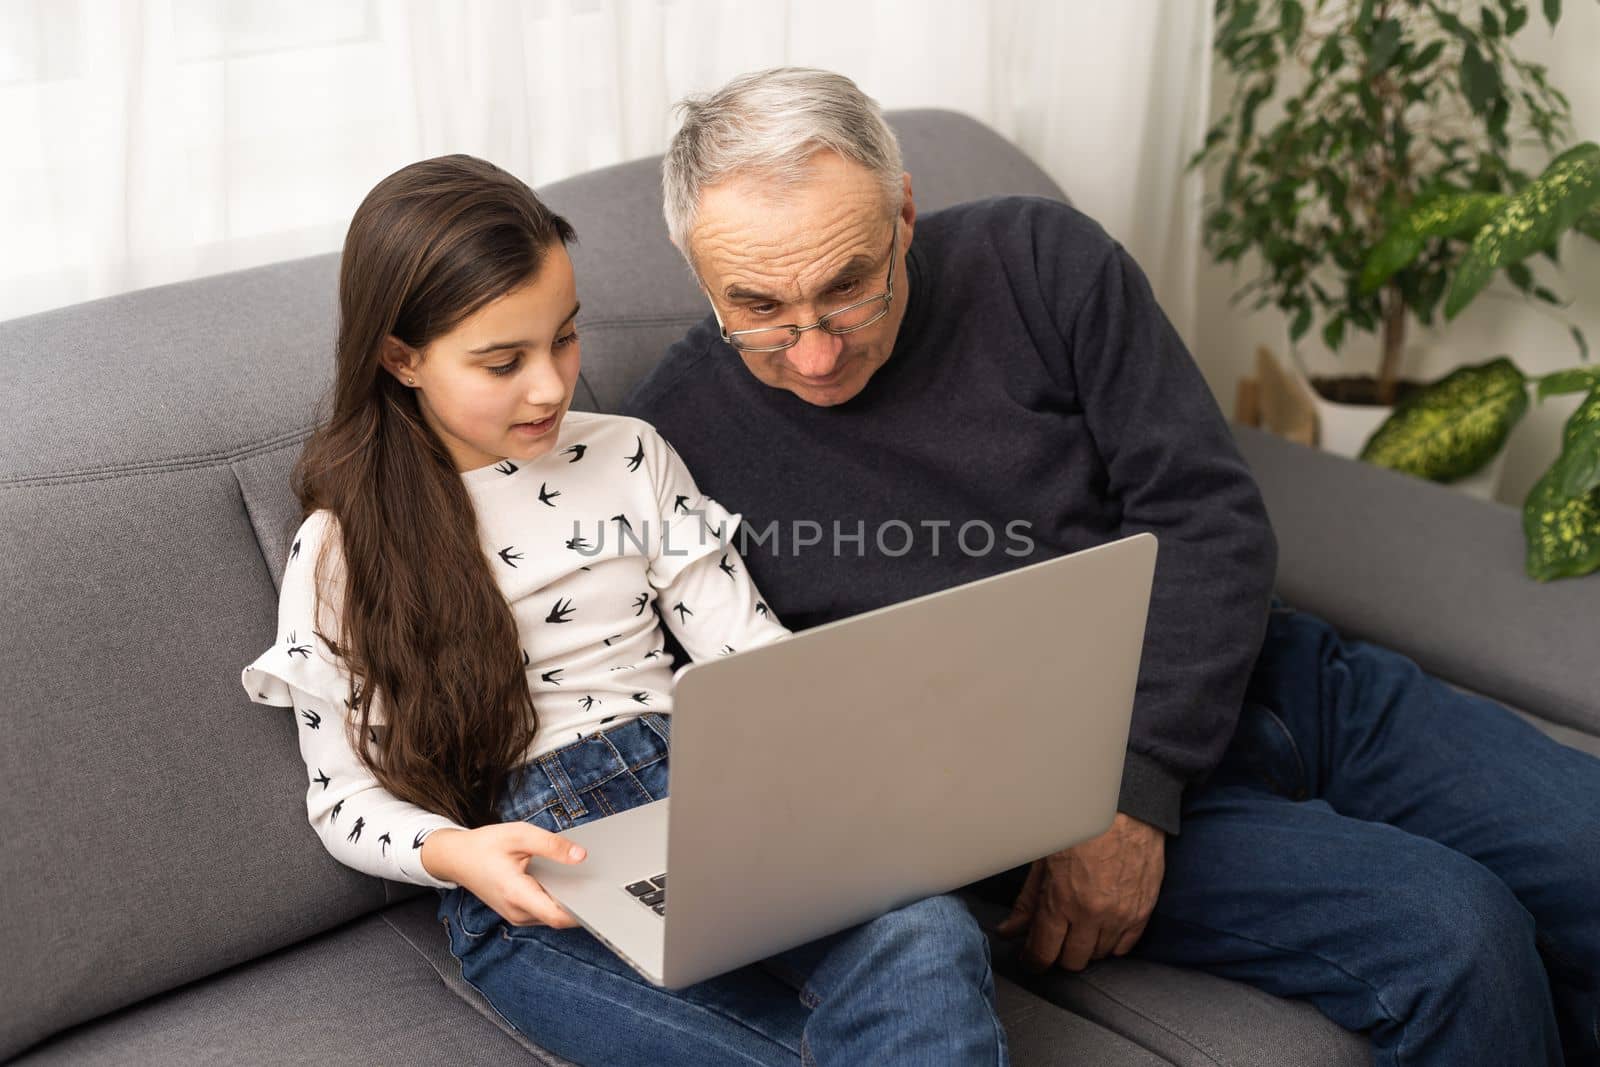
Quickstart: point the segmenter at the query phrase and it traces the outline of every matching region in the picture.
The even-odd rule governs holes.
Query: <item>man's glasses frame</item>
[[[892,236],[885,291],[820,316],[816,322],[803,326],[785,324],[729,332],[718,317],[722,340],[741,351],[762,353],[786,350],[797,344],[803,331],[819,328],[832,335],[842,335],[862,329],[879,321],[889,312],[893,297],[893,274],[898,252],[898,218]],[[834,327],[831,323],[843,315],[878,302],[882,304],[878,312],[862,322],[843,328]],[[786,343],[770,345],[752,345],[744,343],[743,339],[756,334],[765,334],[783,330],[788,330],[789,339]]]

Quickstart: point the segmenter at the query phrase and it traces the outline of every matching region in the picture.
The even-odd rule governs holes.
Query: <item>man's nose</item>
[[[843,339],[819,328],[803,332],[797,343],[788,350],[788,363],[798,374],[813,378],[826,377],[836,369],[844,346]]]

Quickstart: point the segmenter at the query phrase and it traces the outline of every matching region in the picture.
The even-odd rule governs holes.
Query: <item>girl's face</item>
[[[416,389],[423,418],[447,446],[459,472],[491,465],[505,458],[530,461],[552,450],[579,374],[580,354],[575,322],[578,304],[571,261],[559,242],[547,251],[543,265],[530,281],[483,306],[451,330],[417,352],[392,342],[383,364],[405,384]]]

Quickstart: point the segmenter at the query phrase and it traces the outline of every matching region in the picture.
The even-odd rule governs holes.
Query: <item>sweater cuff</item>
[[[1184,781],[1158,761],[1130,749],[1126,756],[1118,804],[1119,811],[1172,835],[1179,833],[1181,804]]]
[[[441,815],[427,813],[428,817],[422,824],[422,828],[415,835],[407,849],[396,850],[393,857],[399,876],[398,881],[407,884],[450,890],[458,887],[458,883],[438,878],[431,874],[422,863],[420,849],[428,836],[440,829],[466,830],[467,828]]]

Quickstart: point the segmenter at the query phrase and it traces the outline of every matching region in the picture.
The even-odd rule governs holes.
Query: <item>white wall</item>
[[[1208,0],[1132,0],[1114,5],[1040,0],[339,0],[0,0],[0,226],[9,253],[0,260],[0,318],[209,273],[336,249],[359,199],[382,177],[414,159],[460,150],[488,158],[535,185],[663,149],[674,126],[670,105],[686,93],[715,88],[739,72],[783,64],[820,66],[846,73],[886,107],[947,107],[975,115],[1019,144],[1140,260],[1180,330],[1192,329],[1199,182],[1177,179],[1202,124],[1200,85],[1208,72]]]
[[[1463,363],[1476,363],[1505,353],[1530,376],[1579,363],[1579,353],[1568,332],[1567,322],[1580,326],[1600,362],[1600,243],[1569,235],[1562,247],[1562,267],[1557,269],[1542,259],[1532,265],[1536,275],[1557,293],[1575,302],[1565,310],[1527,301],[1501,277],[1455,320],[1431,331],[1413,328],[1404,375],[1428,381]],[[1203,256],[1198,279],[1198,316],[1194,333],[1186,337],[1224,411],[1232,415],[1237,380],[1253,371],[1256,347],[1265,344],[1282,357],[1288,344],[1287,318],[1273,309],[1250,313],[1248,299],[1235,307],[1228,296],[1254,276],[1255,266],[1247,261],[1237,273]],[[1600,4],[1568,2],[1553,37],[1535,6],[1530,25],[1515,39],[1520,56],[1547,65],[1550,81],[1570,98],[1575,141],[1600,139]],[[1580,401],[1577,397],[1557,397],[1531,408],[1508,442],[1506,468],[1498,498],[1519,507],[1527,492],[1558,453],[1562,425]],[[1300,342],[1314,370],[1373,374],[1378,362],[1378,340],[1368,335],[1347,342],[1336,360],[1318,349],[1312,334]],[[1226,69],[1218,67],[1211,105],[1213,120],[1225,108],[1231,88]],[[1536,174],[1548,160],[1536,152],[1515,159],[1523,169]]]
[[[1198,243],[1202,178],[1180,173],[1205,126],[1227,99],[1226,82],[1210,92],[1210,0],[808,0],[229,0],[8,0],[0,5],[0,227],[0,319],[147,285],[335,249],[359,198],[380,178],[410,160],[457,150],[486,156],[534,184],[661,150],[674,126],[669,105],[685,93],[713,88],[738,72],[787,62],[845,72],[887,107],[948,107],[980,117],[1023,148],[1136,257],[1227,412],[1258,343],[1285,348],[1283,318],[1230,305],[1226,297],[1248,277],[1213,265]],[[1500,284],[1438,337],[1418,337],[1411,373],[1431,378],[1460,363],[1508,353],[1530,374],[1576,361],[1565,324]],[[1572,99],[1577,138],[1600,140],[1600,4],[1571,0],[1553,40],[1537,11],[1518,43]],[[1511,444],[1502,499],[1517,503],[1555,453],[1561,425],[1577,399],[1558,398],[1529,413]],[[1564,273],[1534,267],[1555,291],[1580,299],[1570,312],[1600,352],[1600,247],[1569,238]],[[1341,366],[1373,368],[1376,340],[1348,345]]]

